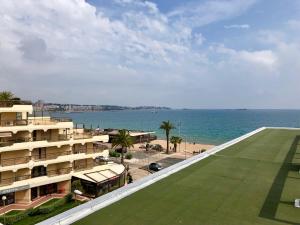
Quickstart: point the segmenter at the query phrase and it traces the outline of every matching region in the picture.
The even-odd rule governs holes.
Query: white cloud
[[[242,14],[254,5],[258,0],[215,0],[213,1],[206,1],[203,3],[193,2],[181,7],[174,10],[168,14],[170,18],[176,18],[176,25],[182,25],[187,24],[192,27],[198,27],[222,20],[229,19]]]
[[[272,51],[268,50],[264,50],[260,51],[255,51],[251,52],[247,51],[242,51],[238,52],[238,56],[247,61],[268,66],[274,66],[277,60],[275,55]]]
[[[289,20],[288,19],[287,24],[289,27],[290,28],[300,30],[300,20]]]
[[[273,51],[269,50],[251,51],[242,50],[238,51],[233,49],[228,48],[223,45],[217,45],[219,46],[212,47],[211,50],[215,51],[218,53],[223,54],[227,57],[229,57],[238,63],[240,63],[243,61],[257,66],[258,65],[265,66],[270,68],[274,68],[276,65],[277,59],[276,55]]]
[[[224,28],[227,29],[249,29],[250,27],[250,25],[248,24],[234,24],[230,25],[225,25]]]
[[[283,80],[287,77],[295,84],[300,82],[296,75],[300,72],[296,61],[300,56],[300,49],[295,37],[292,41],[286,37],[290,34],[284,30],[248,31],[253,33],[253,40],[263,45],[258,49],[247,49],[228,47],[221,43],[212,44],[209,39],[197,27],[233,18],[247,11],[255,4],[255,0],[218,0],[192,3],[175,9],[167,15],[161,12],[156,4],[149,1],[127,0],[115,0],[110,2],[110,9],[104,6],[97,8],[83,0],[45,1],[12,1],[0,0],[0,89],[10,89],[25,98],[42,98],[48,101],[134,105],[166,105],[188,107],[238,107],[240,103],[248,102],[258,107],[275,96],[279,98],[274,90],[280,90],[284,93],[288,93],[288,83]],[[293,94],[300,92],[293,86]],[[263,97],[267,92],[269,97]],[[279,84],[285,84],[282,88]]]

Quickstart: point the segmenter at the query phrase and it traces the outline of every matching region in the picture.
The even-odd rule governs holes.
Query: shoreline
[[[217,145],[210,144],[187,142],[182,142],[182,143],[177,145],[177,153],[181,152],[185,152],[193,154],[195,152],[199,152],[204,149],[207,150],[208,150],[216,146]],[[159,144],[165,149],[166,149],[167,141],[163,139],[158,139],[150,142],[150,144]],[[170,148],[171,146],[170,153],[174,153],[173,149],[173,145],[171,142],[169,146]],[[134,149],[138,150],[140,148],[138,147],[144,144],[136,144],[134,148]]]

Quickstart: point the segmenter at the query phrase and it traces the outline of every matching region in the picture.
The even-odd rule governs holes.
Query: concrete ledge
[[[118,189],[114,191],[90,201],[86,203],[55,216],[37,224],[38,225],[65,225],[73,223],[115,202],[136,192],[148,186],[185,168],[206,158],[235,144],[244,140],[249,137],[254,135],[266,129],[266,127],[263,127],[248,133],[242,136],[220,145],[213,148],[204,153],[197,155],[164,169],[158,172],[145,177],[133,183]]]

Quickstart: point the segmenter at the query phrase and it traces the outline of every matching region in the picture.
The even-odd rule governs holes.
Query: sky
[[[177,108],[300,108],[300,0],[140,0],[47,0],[43,1],[29,0],[0,0],[0,90],[10,90],[23,99],[34,100],[42,99],[47,102],[89,104],[103,104],[137,106],[145,105],[166,106]]]

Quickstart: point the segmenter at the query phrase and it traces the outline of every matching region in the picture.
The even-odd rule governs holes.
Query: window
[[[16,115],[16,120],[22,120],[22,113],[21,112],[17,112]]]

